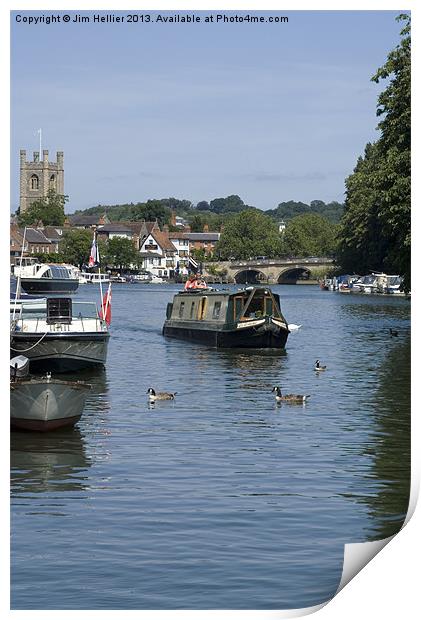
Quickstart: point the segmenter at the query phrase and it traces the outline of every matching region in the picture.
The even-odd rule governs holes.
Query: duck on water
[[[285,402],[290,403],[305,403],[310,397],[310,395],[306,395],[290,394],[283,395],[280,386],[274,386],[271,392],[275,392],[275,399],[277,403]]]
[[[286,320],[281,311],[279,295],[274,293],[267,287],[249,287],[232,292],[228,290],[198,289],[182,291],[175,295],[173,301],[168,304],[166,318],[163,328],[163,335],[203,343],[212,346],[226,348],[236,347],[241,348],[284,348],[290,331]]]

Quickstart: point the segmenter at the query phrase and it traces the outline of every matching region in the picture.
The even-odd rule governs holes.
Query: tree
[[[88,263],[93,238],[93,234],[91,230],[70,230],[72,231],[67,231],[63,234],[63,238],[60,244],[60,250],[65,260],[63,261],[76,265],[81,269],[83,265]]]
[[[58,194],[52,189],[50,189],[45,197],[43,197],[33,202],[25,212],[18,214],[18,222],[20,226],[30,226],[35,225],[41,222],[45,225],[58,226],[63,226],[65,219],[64,210],[64,206],[68,199],[68,196]]]
[[[403,276],[405,289],[410,290],[410,256],[411,236],[410,227],[411,207],[410,203],[411,191],[411,44],[410,29],[410,16],[402,13],[397,19],[406,23],[401,32],[402,39],[399,46],[389,54],[386,62],[371,79],[377,83],[383,78],[390,81],[378,98],[377,116],[382,118],[378,125],[381,135],[378,144],[380,160],[377,188],[379,192],[379,204],[378,215],[389,241],[385,257],[385,264],[390,270]]]
[[[389,83],[378,99],[377,115],[382,118],[378,125],[381,135],[375,144],[367,145],[364,158],[359,159],[353,173],[346,180],[345,212],[341,222],[338,259],[345,269],[356,271],[379,270],[402,275],[405,290],[410,290],[410,91],[410,72],[411,68],[410,53],[410,19],[408,15],[399,15],[398,20],[405,22],[400,43],[388,56],[386,62],[371,79],[377,83],[382,79],[388,79]]]
[[[115,237],[108,240],[106,252],[107,260],[120,269],[120,275],[124,267],[130,267],[131,264],[137,262],[138,255],[130,239],[122,237]]]
[[[225,225],[220,239],[215,248],[215,252],[222,259],[227,259],[233,256],[237,259],[247,259],[254,256],[261,255],[272,257],[279,255],[281,247],[280,239],[277,226],[273,220],[256,209],[250,209],[232,217]]]
[[[335,253],[336,243],[337,225],[333,224],[320,215],[308,213],[292,218],[287,225],[282,237],[283,253],[294,256],[331,256]]]

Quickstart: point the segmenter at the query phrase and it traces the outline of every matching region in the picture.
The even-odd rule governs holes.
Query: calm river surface
[[[277,286],[286,320],[303,326],[289,337],[286,353],[255,351],[223,351],[161,337],[166,305],[179,287],[172,285],[114,285],[112,305],[112,332],[106,370],[78,374],[94,385],[81,420],[75,428],[46,434],[12,433],[11,567],[12,609],[283,609],[315,605],[333,596],[341,577],[344,543],[381,539],[399,530],[408,504],[410,468],[410,343],[410,303],[402,298],[354,296],[318,290],[316,286]],[[288,392],[311,394],[307,406],[276,405],[270,389],[279,384]],[[147,407],[146,389],[177,391],[176,401]],[[98,288],[81,286],[75,298],[98,299]],[[329,367],[319,376],[312,370],[316,357]],[[397,328],[399,337],[389,337],[388,327]]]

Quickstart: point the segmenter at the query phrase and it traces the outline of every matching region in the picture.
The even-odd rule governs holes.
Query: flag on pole
[[[95,232],[94,234],[88,263],[89,267],[93,267],[100,262],[99,259],[99,250],[97,246],[96,236]]]
[[[102,303],[102,307],[100,311],[100,318],[105,320],[108,326],[111,324],[111,283],[109,283],[109,287],[107,292],[104,298]]]

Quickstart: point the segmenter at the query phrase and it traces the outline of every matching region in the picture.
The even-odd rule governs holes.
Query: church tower
[[[25,212],[34,201],[47,196],[48,190],[53,189],[58,194],[64,194],[64,156],[62,151],[58,151],[56,155],[56,162],[49,162],[49,150],[42,150],[42,160],[40,160],[40,152],[33,152],[33,161],[29,162],[26,159],[26,150],[20,150],[20,213]]]

